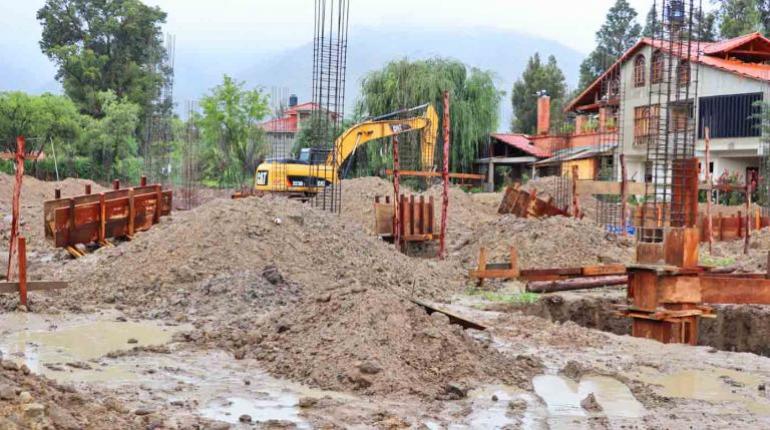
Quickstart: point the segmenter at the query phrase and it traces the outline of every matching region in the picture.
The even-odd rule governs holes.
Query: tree
[[[614,6],[609,10],[604,23],[596,33],[597,48],[584,60],[580,67],[580,88],[585,88],[595,80],[615,62],[624,52],[635,44],[641,35],[642,30],[641,25],[636,22],[637,13],[626,0],[617,0]]]
[[[88,155],[102,168],[97,172],[98,178],[107,180],[116,179],[131,181],[136,181],[141,174],[142,160],[138,157],[139,151],[139,145],[134,133],[139,123],[141,109],[137,104],[118,98],[114,93],[108,91],[97,94],[96,98],[103,111],[103,117],[99,119],[88,118],[79,148],[78,155]]]
[[[105,115],[100,94],[110,90],[118,97],[141,107],[143,119],[148,116],[164,82],[167,71],[160,66],[166,54],[162,41],[161,25],[166,19],[166,14],[158,8],[146,6],[140,0],[46,0],[45,4],[37,13],[37,19],[41,22],[43,29],[40,45],[42,50],[58,67],[57,78],[63,85],[65,92],[83,112],[98,118]]]
[[[529,60],[526,68],[521,77],[514,83],[511,98],[514,115],[514,119],[511,127],[514,132],[532,134],[536,133],[537,123],[537,104],[538,94],[544,93],[551,97],[551,114],[552,122],[558,122],[567,90],[564,76],[554,56],[549,56],[547,64],[542,64],[539,53],[535,53]]]
[[[82,119],[75,106],[69,98],[50,94],[35,96],[20,92],[0,93],[0,150],[5,151],[15,150],[15,138],[22,135],[26,137],[29,143],[28,149],[42,150],[52,142],[61,143],[65,141],[73,141],[78,137],[82,126]]]
[[[717,16],[715,12],[706,12],[701,9],[700,13],[694,14],[693,18],[694,22],[693,29],[695,33],[693,37],[706,42],[712,42],[717,40],[716,26]],[[641,36],[651,38],[661,36],[652,26],[660,24],[660,17],[656,15],[655,6],[652,6],[645,19],[645,25]]]
[[[432,102],[439,112],[443,125],[443,92],[449,90],[451,99],[451,168],[455,171],[468,170],[477,156],[477,146],[498,126],[499,104],[503,93],[496,89],[492,73],[469,67],[459,61],[441,58],[434,58],[425,60],[410,61],[406,59],[393,61],[380,70],[369,72],[362,81],[361,96],[358,107],[358,114],[362,116],[376,116]],[[389,151],[383,151],[371,144],[359,149],[357,159],[368,167],[359,171],[373,173],[384,167],[390,167],[392,157]],[[440,132],[438,149],[443,140]]]
[[[201,100],[202,116],[200,124],[205,147],[203,173],[206,179],[213,180],[221,184],[243,185],[247,178],[253,177],[257,167],[266,154],[267,146],[264,131],[258,124],[270,113],[268,98],[260,89],[246,90],[244,82],[238,82],[225,74],[222,84],[214,88]]]
[[[726,39],[740,36],[749,33],[758,31],[768,33],[763,20],[763,11],[767,10],[766,2],[758,0],[720,0],[717,12],[719,23],[720,36]]]

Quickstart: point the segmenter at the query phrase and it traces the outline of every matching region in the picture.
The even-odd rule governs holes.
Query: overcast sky
[[[580,2],[571,0],[379,0],[351,0],[351,24],[359,27],[376,26],[394,26],[394,35],[410,26],[437,27],[465,27],[486,26],[520,31],[553,39],[587,54],[593,47],[594,35],[614,0],[591,0]],[[312,37],[313,0],[144,0],[149,4],[158,5],[169,14],[166,30],[177,35],[178,43],[203,49],[239,48],[260,51],[272,51],[303,44]],[[0,47],[11,45],[35,46],[39,38],[40,29],[35,17],[36,11],[45,0],[0,0]],[[643,19],[653,0],[629,0]]]

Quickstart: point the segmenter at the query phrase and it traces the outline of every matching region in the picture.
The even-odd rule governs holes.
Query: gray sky
[[[593,47],[594,36],[613,0],[590,0],[582,2],[570,0],[413,0],[351,0],[351,23],[357,26],[391,26],[401,29],[411,26],[434,27],[464,27],[487,26],[520,31],[553,39],[587,54]],[[169,14],[167,29],[187,45],[193,44],[202,49],[238,48],[258,51],[273,51],[306,43],[312,35],[313,0],[144,0],[149,4],[158,5]],[[0,0],[0,49],[10,44],[28,46],[34,46],[39,38],[40,29],[35,17],[36,11],[45,0]],[[629,0],[643,19],[653,0]]]

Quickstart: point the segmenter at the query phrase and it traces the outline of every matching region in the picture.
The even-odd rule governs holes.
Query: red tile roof
[[[297,115],[287,117],[279,118],[269,120],[261,124],[262,129],[267,132],[277,132],[296,133],[298,130],[298,126]]]
[[[533,144],[528,136],[520,134],[494,133],[490,135],[495,139],[514,147],[522,151],[535,157],[542,158],[550,157],[551,154],[548,151],[538,147]]]
[[[753,79],[765,81],[770,81],[770,65],[758,62],[745,62],[730,56],[731,52],[735,51],[739,48],[751,45],[756,49],[758,45],[763,51],[758,52],[770,56],[770,39],[766,38],[759,33],[753,33],[719,42],[692,42],[690,58],[701,64]],[[669,53],[678,54],[678,46],[673,47],[668,43],[648,38],[643,38],[629,49],[609,68],[586,89],[565,107],[565,111],[571,111],[582,105],[591,104],[592,100],[586,100],[587,96],[600,89],[602,80],[638,51],[642,46],[652,46]],[[697,53],[700,48],[701,54]]]

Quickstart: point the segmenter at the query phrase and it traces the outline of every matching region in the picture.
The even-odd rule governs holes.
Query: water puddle
[[[9,313],[0,315],[0,327],[4,328],[0,342],[0,350],[4,357],[26,364],[32,371],[62,382],[69,381],[91,382],[118,379],[131,379],[135,377],[125,366],[116,365],[112,366],[98,359],[113,351],[129,350],[136,346],[162,345],[170,341],[174,333],[186,327],[169,327],[154,321],[130,322],[115,321],[115,314],[66,317],[50,315]]]
[[[211,401],[206,407],[201,410],[201,415],[206,418],[235,424],[239,422],[239,416],[248,415],[254,422],[265,422],[271,420],[291,422],[298,428],[311,428],[310,424],[300,417],[297,405],[298,399],[295,395],[288,393],[265,393],[263,397],[258,396],[254,398],[233,397]]]
[[[515,400],[522,399],[524,392],[514,387],[499,385],[493,385],[477,389],[470,393],[473,411],[467,418],[470,428],[475,428],[496,429],[508,426],[512,427],[516,424],[515,420],[508,416],[509,410],[509,403]],[[497,400],[491,400],[494,395]]]
[[[660,394],[670,397],[699,400],[711,402],[722,402],[739,404],[745,406],[750,412],[755,414],[770,415],[770,404],[767,400],[761,401],[740,393],[747,390],[754,393],[761,378],[754,374],[727,369],[701,370],[688,370],[670,374],[663,374],[656,371],[643,368],[638,378],[643,382],[660,386]]]
[[[635,398],[628,387],[616,379],[604,376],[591,375],[583,377],[579,383],[567,378],[556,375],[541,375],[532,379],[536,394],[546,403],[548,425],[552,429],[562,429],[585,428],[585,420],[591,414],[581,407],[581,401],[593,393],[602,410],[601,414],[607,417],[610,423],[637,419],[643,416],[645,412],[643,405]]]

